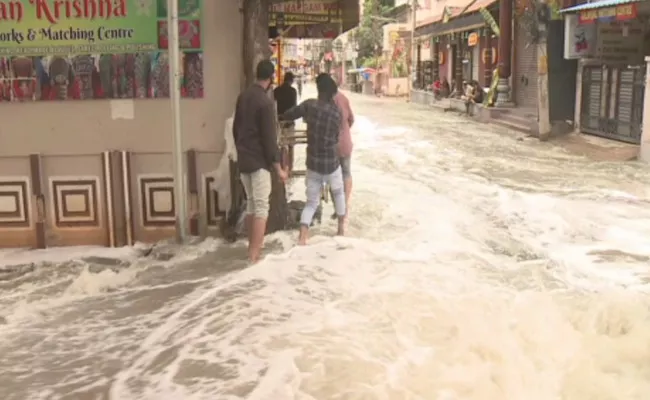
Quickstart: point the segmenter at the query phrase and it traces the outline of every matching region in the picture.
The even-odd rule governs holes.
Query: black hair
[[[316,78],[316,82],[318,94],[319,99],[327,100],[331,100],[336,94],[338,90],[337,86],[335,82],[329,74],[325,73],[320,73]]]
[[[262,60],[257,64],[256,71],[256,80],[266,80],[271,79],[275,74],[275,65],[269,60]]]
[[[291,72],[287,72],[284,76],[284,82],[291,83],[294,81],[295,77],[295,75]]]

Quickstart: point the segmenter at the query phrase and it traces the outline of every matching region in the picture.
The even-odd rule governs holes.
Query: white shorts
[[[268,170],[260,169],[252,173],[243,173],[239,175],[242,182],[247,198],[247,214],[253,215],[259,218],[267,218],[269,213],[270,206],[269,201],[272,189],[271,173]]]

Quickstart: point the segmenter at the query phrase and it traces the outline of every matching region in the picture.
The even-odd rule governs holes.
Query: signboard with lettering
[[[56,0],[0,0],[0,55],[41,55],[93,53],[125,53],[147,51],[156,51],[167,46],[166,18],[166,0]],[[182,47],[200,50],[200,26],[201,0],[181,0],[179,7],[182,18],[180,29],[182,40]]]
[[[278,15],[283,13],[285,24],[289,26],[296,25],[323,24],[330,23],[340,23],[342,20],[338,4],[338,0],[294,0],[275,3],[270,6],[270,25],[274,26]]]
[[[614,7],[610,7],[581,11],[579,14],[579,23],[582,24],[594,23],[596,21],[625,21],[635,19],[637,16],[637,5],[633,3],[631,4],[625,4]]]
[[[473,32],[469,34],[467,41],[467,45],[470,47],[476,46],[477,45],[479,41],[479,37],[477,33],[475,32]]]
[[[628,23],[624,25],[618,23],[598,24],[596,53],[596,57],[606,63],[628,65],[639,65],[644,64],[644,32],[642,23],[637,20],[632,23]]]
[[[596,24],[578,24],[578,16],[574,14],[567,14],[565,17],[564,54],[564,59],[572,59],[587,58],[594,55],[597,46],[596,39]]]
[[[0,0],[0,101],[58,100],[122,98],[152,98],[169,96],[169,74],[167,12],[167,0]],[[203,61],[201,29],[202,0],[179,0],[179,29],[183,76],[182,92],[184,96],[194,98],[203,96]]]

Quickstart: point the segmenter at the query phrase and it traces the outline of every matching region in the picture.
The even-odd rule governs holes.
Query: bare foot
[[[307,240],[308,236],[308,227],[304,225],[302,225],[300,229],[300,232],[298,241],[298,245],[302,246],[306,245]]]
[[[344,236],[345,234],[345,224],[346,218],[344,217],[339,217],[338,220],[338,224],[337,235],[340,236]]]

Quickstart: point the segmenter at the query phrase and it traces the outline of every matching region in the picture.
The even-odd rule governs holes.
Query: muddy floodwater
[[[256,266],[245,267],[245,243],[225,244],[213,238],[170,250],[169,256],[147,255],[141,248],[92,251],[82,249],[54,250],[49,253],[1,253],[4,278],[0,283],[0,398],[4,400],[181,400],[647,400],[650,392],[650,171],[643,164],[593,161],[568,152],[552,143],[542,143],[456,115],[389,100],[349,95],[357,116],[353,131],[355,151],[352,163],[354,182],[348,238],[334,238],[335,224],[326,217],[308,246],[297,249],[295,232],[276,233],[267,239],[267,258]],[[299,198],[305,186],[297,181],[291,190]],[[7,266],[18,260],[29,263],[20,270]],[[331,204],[325,204],[325,216],[331,213]]]

